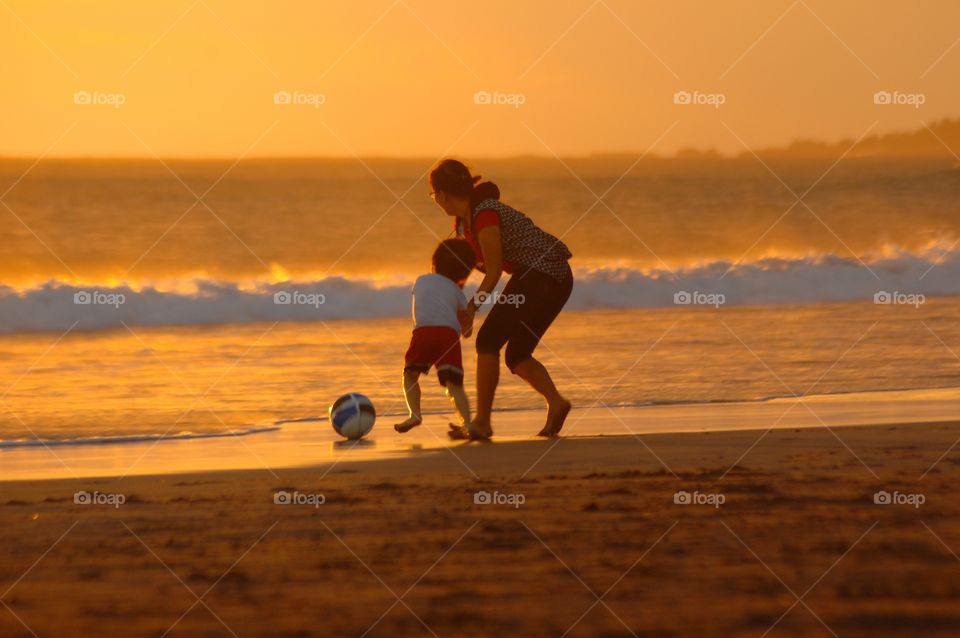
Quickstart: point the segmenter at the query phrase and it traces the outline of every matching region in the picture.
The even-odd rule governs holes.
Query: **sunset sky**
[[[0,87],[4,129],[1,156],[329,156],[374,155],[434,157],[453,151],[475,157],[646,151],[668,154],[687,147],[715,148],[728,153],[805,138],[828,140],[859,137],[876,122],[875,132],[916,129],[941,117],[960,116],[960,3],[947,0],[916,3],[807,0],[689,1],[564,0],[552,3],[503,0],[469,4],[432,0],[384,0],[256,3],[223,0],[69,3],[47,0],[0,0],[0,42],[7,80]],[[923,95],[923,106],[876,106],[872,95],[879,90]],[[723,106],[673,104],[675,91],[723,94]],[[520,95],[501,99],[516,104],[475,104],[476,91]],[[299,92],[303,104],[275,104],[275,92]],[[78,91],[107,104],[75,104]]]

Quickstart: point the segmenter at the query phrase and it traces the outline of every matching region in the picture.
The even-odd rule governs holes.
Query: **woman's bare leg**
[[[495,393],[499,381],[500,359],[498,354],[477,353],[477,414],[468,428],[472,436],[486,437],[492,436],[491,416]]]
[[[548,407],[547,421],[537,436],[555,436],[563,426],[564,421],[571,407],[570,403],[560,394],[545,367],[536,358],[530,357],[516,365],[514,372],[523,379],[534,389],[544,397]]]

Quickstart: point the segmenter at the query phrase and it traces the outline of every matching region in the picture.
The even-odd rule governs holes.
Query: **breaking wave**
[[[371,281],[331,277],[316,281],[290,282],[244,286],[236,282],[194,280],[190,292],[164,291],[156,288],[123,286],[94,288],[53,281],[39,287],[23,290],[0,286],[0,334],[42,331],[99,330],[130,326],[178,326],[395,317],[407,316],[410,311],[410,284],[384,286]],[[855,258],[830,254],[796,259],[773,258],[738,264],[722,261],[670,271],[623,268],[577,270],[575,288],[567,308],[576,309],[671,307],[685,299],[721,300],[726,305],[801,304],[855,300],[872,301],[878,293],[933,296],[960,294],[960,250],[920,254],[900,252],[864,263]]]

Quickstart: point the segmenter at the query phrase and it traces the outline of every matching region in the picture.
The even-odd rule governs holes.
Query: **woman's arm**
[[[477,235],[478,242],[482,251],[485,270],[485,275],[478,289],[477,293],[491,294],[502,276],[502,247],[500,230],[499,226],[488,226],[480,230]]]
[[[478,231],[477,238],[483,257],[485,274],[474,299],[483,299],[483,295],[491,295],[502,275],[502,247],[500,230],[498,226],[487,226]],[[467,325],[471,325],[478,306],[474,301],[467,304],[465,320]]]

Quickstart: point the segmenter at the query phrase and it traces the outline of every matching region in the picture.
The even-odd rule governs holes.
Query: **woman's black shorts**
[[[568,264],[568,276],[562,281],[533,269],[514,273],[498,298],[492,302],[493,306],[476,337],[476,352],[483,354],[498,354],[506,343],[505,363],[512,372],[518,364],[531,357],[540,340],[568,300],[573,286],[573,276]]]

